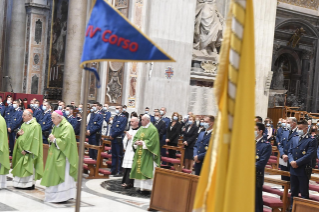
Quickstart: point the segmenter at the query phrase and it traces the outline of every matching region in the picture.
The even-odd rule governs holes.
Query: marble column
[[[255,98],[256,104],[255,111],[256,115],[260,116],[264,118],[267,116],[268,104],[269,91],[265,91],[265,84],[267,76],[270,74],[271,70],[272,57],[274,37],[275,22],[277,5],[277,0],[269,0],[265,1],[255,0],[252,2],[254,3],[255,37],[255,43],[256,79]]]
[[[63,84],[63,89],[62,96],[63,100],[67,103],[74,101],[76,105],[80,103],[81,98],[82,76],[82,69],[79,67],[81,58],[84,38],[86,26],[86,16],[88,4],[88,0],[69,0],[68,21],[68,26],[66,42],[65,65]]]
[[[10,29],[10,34],[7,45],[9,45],[7,58],[7,64],[4,76],[10,76],[13,90],[16,93],[21,93],[23,86],[23,75],[25,55],[25,41],[26,21],[26,17],[25,0],[12,0],[7,3],[12,4],[12,9],[10,17],[11,17],[11,21],[9,31]],[[5,91],[11,91],[11,87],[10,87],[8,78],[4,78]]]

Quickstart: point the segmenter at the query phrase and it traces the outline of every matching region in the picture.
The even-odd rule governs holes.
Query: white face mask
[[[297,132],[299,136],[303,136],[304,135],[304,131],[302,130],[297,130]]]
[[[292,125],[288,124],[285,126],[289,129],[292,127],[290,126]]]
[[[259,136],[258,131],[255,131],[255,138],[257,138]]]

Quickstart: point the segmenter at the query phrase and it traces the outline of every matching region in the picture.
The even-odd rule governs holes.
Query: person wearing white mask
[[[51,107],[50,103],[48,102],[44,102],[42,108],[43,112],[44,110],[42,117],[39,122],[40,125],[42,130],[42,134],[43,142],[44,144],[48,144],[48,138],[51,132],[52,126],[53,124],[51,114],[52,114]]]
[[[169,126],[167,130],[166,136],[166,140],[167,145],[172,146],[177,146],[179,137],[181,130],[181,126],[182,128],[179,118],[179,114],[176,112],[175,111],[172,115],[172,121],[171,121]],[[169,157],[172,158],[176,158],[176,151],[174,150],[169,149]]]
[[[73,116],[74,107],[72,105],[68,105],[65,110],[65,113],[67,121],[71,124],[74,130],[76,130],[77,123],[77,119]]]
[[[65,112],[65,102],[61,101],[60,101],[58,105],[58,110],[61,110],[63,114],[64,117],[66,117]]]
[[[193,155],[194,155],[195,167],[194,165],[195,171],[195,175],[200,175],[201,170],[203,162],[205,158],[206,152],[208,150],[210,138],[212,133],[214,124],[215,118],[214,116],[208,116],[204,118],[204,122],[202,122],[202,124],[205,129],[205,131],[203,131],[200,133],[194,146]]]
[[[42,117],[42,115],[43,111],[39,108],[40,104],[39,100],[35,100],[34,103],[33,117],[36,118],[37,122],[39,122]]]
[[[83,104],[80,104],[77,109],[79,113],[83,113]]]
[[[185,149],[185,157],[184,155],[185,163],[185,169],[187,169],[192,170],[194,159],[193,155],[193,151],[196,140],[198,136],[198,128],[196,125],[195,121],[195,117],[194,115],[190,115],[188,119],[188,122],[185,128],[185,131],[183,131],[183,136],[184,134],[183,140],[184,138],[183,142]]]
[[[165,141],[164,137],[166,134],[166,125],[164,121],[163,121],[161,116],[159,112],[158,111],[154,113],[154,121],[153,123],[156,128],[157,128],[159,136],[160,146],[162,149],[162,146],[166,144]],[[164,149],[165,151],[167,150],[165,149]]]
[[[6,105],[5,110],[4,117],[7,125],[8,125],[11,119],[12,114],[14,110],[12,102],[12,98],[11,96],[7,96],[7,102],[6,100],[7,107]]]
[[[22,123],[22,116],[23,112],[18,106],[18,101],[16,100],[14,101],[13,102],[13,107],[14,109],[10,117],[10,121],[7,125],[9,141],[10,155],[11,156],[12,156],[15,140],[16,134],[20,127]]]
[[[276,136],[276,142],[278,146],[278,143],[281,139],[282,134],[284,130],[287,130],[286,126],[287,124],[286,125],[287,120],[285,119],[281,119],[280,127],[277,129]],[[279,125],[279,122],[278,123]]]
[[[289,117],[287,120],[287,130],[284,130],[281,136],[281,138],[279,142],[278,143],[278,149],[280,154],[280,158],[283,160],[282,165],[280,165],[281,170],[286,171],[290,171],[290,167],[288,164],[288,152],[290,147],[291,141],[292,138],[296,135],[298,135],[297,128],[297,119],[294,117]],[[282,181],[283,180],[290,181],[290,177],[285,176],[281,176]]]

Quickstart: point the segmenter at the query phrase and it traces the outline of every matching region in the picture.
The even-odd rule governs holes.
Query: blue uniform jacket
[[[0,112],[3,117],[4,117],[5,113],[6,106],[5,108],[5,106],[1,101],[0,106]]]
[[[278,148],[280,153],[280,157],[282,157],[284,155],[288,155],[288,153],[290,146],[290,142],[293,137],[298,134],[296,129],[289,137],[290,130],[284,129],[282,133],[280,142],[278,142]]]
[[[164,117],[161,119],[165,122],[166,126],[166,130],[169,126],[171,121],[170,122],[170,118],[166,117]]]
[[[290,174],[298,176],[306,176],[305,169],[305,168],[307,164],[311,166],[311,162],[313,157],[316,152],[316,140],[313,136],[307,135],[300,140],[300,136],[296,135],[291,139],[289,153],[288,152],[289,163],[293,161],[296,161],[298,168],[293,168],[291,165],[290,170]]]
[[[52,120],[52,115],[51,117],[52,112],[50,111],[46,111],[42,116],[42,117],[39,122],[40,126],[41,124],[42,131],[50,131],[52,128],[53,123]]]
[[[43,114],[41,113],[43,113],[41,109],[39,108],[35,108],[33,113],[33,117],[36,118],[36,119],[38,123],[41,119]]]
[[[150,120],[154,125],[155,121],[155,116],[151,115],[150,116]]]
[[[23,112],[23,111],[18,108],[15,110],[13,110],[13,112],[11,114],[9,123],[7,124],[7,128],[11,128],[11,132],[16,129],[20,128],[21,125],[23,120],[22,116]]]
[[[77,119],[72,115],[70,115],[70,116],[66,118],[68,122],[72,125],[72,126],[75,131],[77,124]]]
[[[100,131],[101,131],[102,124],[103,122],[103,118],[102,114],[98,112],[99,113],[91,113],[90,120],[87,127],[87,130],[90,130],[90,136],[94,135],[95,134]]]
[[[76,135],[80,135],[81,125],[82,119],[80,119],[78,120],[77,118],[77,122],[75,130],[74,128],[75,134]]]
[[[276,138],[277,143],[281,141],[281,139],[282,133],[284,129],[281,127],[277,129]]]
[[[211,132],[205,136],[205,132],[207,131],[203,131],[202,133],[201,131],[194,146],[193,154],[194,158],[196,156],[198,156],[198,161],[199,159],[202,163],[203,161],[205,156],[208,149],[208,147],[211,135]]]
[[[106,122],[107,123],[108,123],[111,116],[111,112],[107,111],[101,111],[101,112],[103,116],[103,118]]]
[[[122,114],[121,114],[114,116],[113,122],[111,128],[110,135],[112,138],[121,137],[124,131],[126,126],[127,120],[126,116]]]
[[[256,164],[255,162],[256,170],[263,173],[264,173],[264,170],[267,163],[270,157],[272,150],[271,144],[265,139],[263,138],[257,142],[256,145]]]
[[[5,119],[7,125],[8,127],[9,122],[10,124],[12,114],[14,110],[13,106],[12,105],[11,103],[10,105],[6,106],[5,109],[4,119]]]

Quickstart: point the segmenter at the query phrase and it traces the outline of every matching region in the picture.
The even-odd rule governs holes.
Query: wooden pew
[[[109,139],[109,137],[107,136],[102,136],[101,139],[102,149],[101,156],[102,158],[100,162],[100,168],[111,168],[112,160],[112,155],[107,153],[111,148],[111,140],[106,140],[104,139]],[[107,159],[106,164],[108,165],[104,165],[103,163],[103,159]]]
[[[170,212],[192,212],[195,198],[196,190],[199,178],[199,176],[187,174],[180,172],[159,168],[156,168],[151,196],[150,208],[147,210],[156,210]]]
[[[294,200],[293,205],[292,212],[318,212],[319,210],[319,202],[306,199],[300,198],[295,197]]]
[[[181,172],[184,167],[184,163],[185,149],[183,147],[179,147],[173,146],[164,145],[162,148],[174,150],[179,151],[181,154],[180,160],[178,159],[169,158],[165,159],[163,157],[163,161],[174,164],[174,166],[175,170]]]
[[[265,173],[276,175],[289,176],[290,178],[290,172],[286,171],[284,171],[273,169],[266,168],[265,171]],[[313,176],[311,176],[310,180],[314,181],[319,182],[319,177]],[[319,173],[319,170],[317,169],[313,169],[313,173]]]

